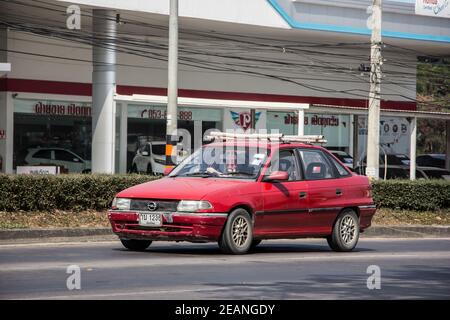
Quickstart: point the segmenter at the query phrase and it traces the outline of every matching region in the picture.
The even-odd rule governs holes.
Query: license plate
[[[162,224],[162,219],[161,214],[153,213],[140,213],[139,216],[139,224],[143,226],[161,226]]]

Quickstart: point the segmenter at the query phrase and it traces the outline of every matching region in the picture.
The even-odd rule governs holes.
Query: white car
[[[147,142],[145,145],[138,149],[136,154],[132,162],[132,172],[138,173],[157,174],[163,174],[165,169],[166,158],[165,154],[166,142],[164,141],[153,141],[151,142]]]
[[[78,155],[71,151],[66,149],[49,147],[50,148],[36,148],[28,149],[28,153],[25,158],[25,162],[29,165],[51,165],[64,167],[70,173],[87,173],[91,172],[91,161],[83,159]]]

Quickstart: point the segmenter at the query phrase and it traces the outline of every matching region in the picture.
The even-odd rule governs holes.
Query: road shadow
[[[309,253],[332,252],[332,251],[327,244],[285,244],[265,242],[261,244],[246,254],[247,255],[269,254],[292,253]],[[165,246],[150,247],[142,253],[156,253],[161,254],[184,255],[199,255],[210,256],[217,255],[224,256],[217,245],[213,243],[209,244],[185,244]],[[370,252],[375,250],[358,246],[351,252]],[[112,250],[121,251],[128,251],[126,248],[115,248]]]
[[[387,300],[396,299],[441,299],[450,300],[450,266],[443,267],[420,265],[408,265],[392,270],[381,276],[381,289],[368,290],[366,283],[368,275],[362,269],[360,275],[327,274],[323,275],[310,275],[307,279],[295,280],[288,282],[247,283],[243,284],[229,283],[207,283],[212,287],[223,286],[220,291],[207,292],[210,299],[282,299],[383,299]]]

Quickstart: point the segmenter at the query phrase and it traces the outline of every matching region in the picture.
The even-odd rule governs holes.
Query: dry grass
[[[377,212],[374,217],[373,222],[374,225],[450,225],[450,209],[439,211],[418,211],[398,210],[386,209],[382,208],[377,210]]]
[[[38,212],[28,212],[20,211],[18,212],[0,212],[0,229],[57,228],[71,228],[94,227],[110,227],[106,211],[101,212],[95,211],[72,212],[68,211]],[[374,225],[450,225],[450,210],[433,212],[428,211],[422,212],[401,210],[379,209],[374,217],[373,222]]]
[[[110,226],[108,220],[106,212],[90,211],[74,212],[57,210],[59,211],[47,212],[26,212],[22,211],[16,212],[0,212],[0,229],[38,228],[71,228],[94,227],[106,227]]]

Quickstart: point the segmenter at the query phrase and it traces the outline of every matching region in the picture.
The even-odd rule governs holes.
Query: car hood
[[[160,179],[131,187],[120,192],[116,197],[133,198],[168,199],[172,199],[179,200],[183,199],[188,200],[200,200],[209,194],[219,191],[224,194],[228,192],[236,192],[237,187],[248,185],[252,181],[246,180],[216,178],[207,178],[189,177],[190,178],[177,177],[173,178],[165,177]]]

